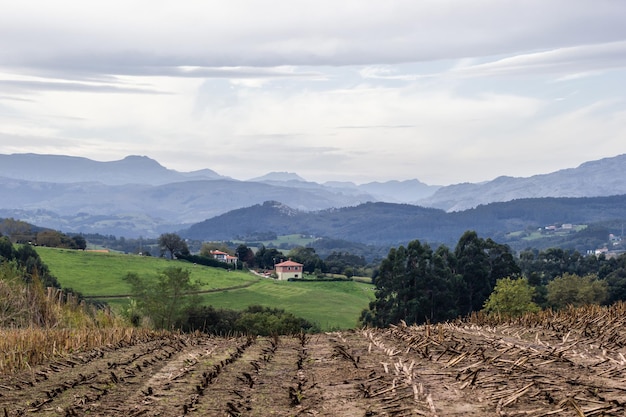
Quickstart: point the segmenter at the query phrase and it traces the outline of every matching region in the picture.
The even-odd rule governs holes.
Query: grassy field
[[[169,266],[181,266],[190,270],[192,279],[201,281],[203,290],[226,288],[248,284],[253,284],[246,288],[226,290],[201,295],[202,303],[219,308],[227,308],[241,310],[252,304],[280,308],[319,324],[322,330],[354,328],[360,314],[374,296],[371,284],[360,282],[286,282],[260,278],[248,272],[237,271],[229,272],[220,268],[214,268],[151,257],[144,257],[114,253],[88,252],[38,247],[37,251],[64,288],[71,288],[87,296],[108,296],[128,294],[131,287],[122,279],[129,271],[144,276],[150,276]],[[116,311],[129,301],[124,298],[106,300]]]
[[[49,267],[64,288],[71,288],[87,296],[106,296],[128,294],[131,288],[122,278],[129,272],[136,273],[141,276],[149,276],[157,274],[159,270],[172,266],[182,267],[191,270],[191,279],[201,281],[201,289],[206,290],[236,286],[259,280],[255,276],[246,272],[237,271],[229,272],[220,268],[212,268],[186,263],[169,261],[162,258],[145,257],[115,253],[105,253],[37,247],[37,251],[42,259]]]
[[[362,310],[367,307],[368,303],[375,296],[371,285],[355,282],[289,282],[264,279],[258,283],[247,288],[208,294],[203,295],[203,302],[207,305],[212,305],[217,308],[240,309],[248,305],[255,304],[271,307],[278,307],[316,323],[324,330],[354,328]]]
[[[560,229],[553,232],[547,232],[543,230],[538,230],[528,231],[522,230],[508,233],[507,235],[508,237],[517,238],[521,239],[525,241],[532,241],[540,239],[546,239],[553,238],[556,236],[566,236],[578,232],[587,228],[587,225],[574,225],[572,229]]]

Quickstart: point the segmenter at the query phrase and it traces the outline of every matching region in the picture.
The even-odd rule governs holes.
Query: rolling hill
[[[596,223],[609,221],[626,222],[626,195],[609,197],[555,198],[522,199],[503,203],[494,203],[458,212],[447,213],[443,210],[404,204],[380,203],[367,203],[354,207],[308,212],[293,209],[279,202],[271,201],[227,213],[193,225],[179,233],[186,238],[205,240],[227,240],[259,232],[274,232],[278,234],[304,233],[331,238],[376,245],[389,245],[404,244],[414,239],[453,246],[461,235],[467,230],[475,230],[482,236],[496,238],[504,244],[508,239],[507,234],[515,231],[534,230],[551,225]]]

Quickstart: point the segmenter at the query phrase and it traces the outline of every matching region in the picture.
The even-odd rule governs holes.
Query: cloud
[[[491,62],[461,68],[450,72],[454,75],[474,77],[534,75],[542,75],[565,74],[568,79],[578,78],[586,74],[590,75],[612,70],[626,68],[626,41],[578,46],[525,54],[505,58]]]
[[[84,92],[107,93],[121,93],[144,94],[168,94],[165,92],[141,88],[126,87],[117,85],[92,84],[62,81],[46,81],[26,80],[0,79],[0,86],[4,91],[13,92],[53,91]],[[15,101],[20,98],[14,97]]]
[[[514,3],[489,0],[473,3],[461,0],[427,1],[393,0],[383,3],[372,0],[334,2],[323,0],[294,3],[286,0],[256,2],[241,0],[220,3],[191,0],[182,4],[171,0],[88,3],[77,1],[52,2],[25,0],[4,5],[0,23],[0,61],[7,68],[53,69],[96,74],[167,75],[182,67],[212,68],[341,65],[373,65],[519,53],[526,51],[562,48],[585,43],[605,43],[626,39],[626,30],[622,18],[626,12],[626,4],[617,1],[599,0],[592,5],[580,0],[555,0],[548,3],[536,0]]]
[[[497,0],[424,0],[294,1],[278,0],[216,2],[200,0],[136,0],[102,2],[24,0],[6,3],[0,15],[0,135],[16,138],[11,149],[44,150],[108,160],[131,154],[150,155],[169,167],[182,170],[209,168],[236,178],[257,177],[268,171],[293,171],[313,180],[349,179],[355,181],[416,178],[433,183],[486,180],[502,174],[519,175],[565,163],[564,155],[576,164],[596,156],[625,152],[622,84],[626,63],[626,2],[610,0],[567,0],[508,2]]]
[[[449,68],[434,72],[412,73],[399,73],[398,68],[387,66],[368,66],[359,71],[360,76],[366,79],[412,81],[440,78],[468,78],[549,76],[556,77],[555,81],[568,81],[597,75],[607,72],[626,68],[626,41],[576,46],[523,54],[496,59],[481,63],[475,63],[476,60],[461,60]]]

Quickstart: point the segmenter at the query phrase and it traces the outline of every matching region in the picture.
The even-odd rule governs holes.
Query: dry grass
[[[54,359],[109,346],[124,345],[131,345],[160,336],[162,332],[156,332],[148,329],[125,327],[99,328],[67,329],[49,329],[32,327],[24,329],[0,329],[0,374],[8,374],[27,369]]]
[[[111,346],[139,343],[162,334],[146,329],[133,328],[107,310],[99,310],[82,302],[72,295],[55,288],[44,288],[35,275],[29,284],[23,280],[23,272],[13,262],[0,263],[0,374],[7,374],[30,368],[48,361],[78,353]]]
[[[581,307],[569,307],[558,311],[546,310],[536,313],[530,313],[517,318],[509,318],[491,314],[475,313],[463,321],[467,324],[481,326],[517,326],[529,329],[545,329],[562,335],[566,341],[570,336],[594,338],[600,346],[615,349],[626,346],[626,303],[621,301],[609,306],[589,305]]]

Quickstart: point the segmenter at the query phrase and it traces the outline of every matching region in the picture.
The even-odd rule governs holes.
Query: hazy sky
[[[20,1],[0,0],[0,153],[44,153],[82,156],[103,161],[120,159],[128,155],[147,155],[169,168],[184,171],[206,168],[243,180],[273,171],[291,171],[311,181],[344,180],[361,182],[416,178],[430,184],[486,181],[501,175],[528,176],[576,166],[583,162],[626,152],[626,0],[333,0],[228,0]]]

